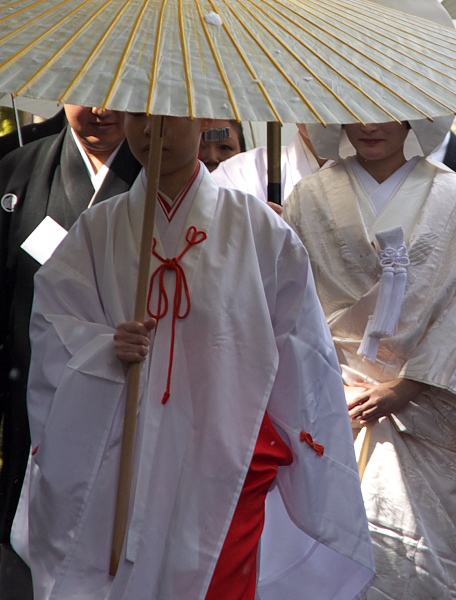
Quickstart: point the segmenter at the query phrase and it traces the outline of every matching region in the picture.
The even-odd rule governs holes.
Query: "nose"
[[[92,113],[97,116],[99,117],[103,117],[112,112],[112,111],[103,107],[93,107],[92,109]]]
[[[202,161],[211,172],[216,169],[220,163],[216,150],[211,146],[213,145],[209,142],[201,145],[199,154]]]
[[[374,123],[368,123],[363,125],[362,125],[361,129],[365,132],[368,133],[372,133],[372,132],[377,130],[378,128],[378,124]]]
[[[151,133],[152,124],[152,120],[151,115],[147,115],[147,116],[144,129],[144,133],[148,136],[150,137]]]

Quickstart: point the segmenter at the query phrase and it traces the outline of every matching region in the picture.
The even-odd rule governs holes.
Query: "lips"
[[[360,140],[363,143],[370,145],[374,145],[383,141],[382,139],[364,138]]]
[[[95,127],[100,127],[105,128],[116,125],[116,123],[110,122],[98,122],[90,124]]]

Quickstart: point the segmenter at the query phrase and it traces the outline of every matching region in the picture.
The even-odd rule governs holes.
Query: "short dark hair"
[[[243,132],[242,123],[234,119],[230,120],[229,119],[230,128],[234,129],[238,135],[241,152],[245,152],[246,150],[246,145],[245,138]]]

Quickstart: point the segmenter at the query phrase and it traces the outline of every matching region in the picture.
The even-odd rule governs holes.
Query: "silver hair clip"
[[[225,127],[223,128],[213,128],[203,132],[202,137],[204,141],[212,142],[213,141],[223,141],[227,139],[230,135],[230,127]]]

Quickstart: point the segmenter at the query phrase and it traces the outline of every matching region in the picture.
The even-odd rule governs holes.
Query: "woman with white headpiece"
[[[386,123],[378,125],[348,125],[345,130],[358,153],[300,182],[284,205],[284,217],[300,236],[309,251],[320,298],[334,338],[345,379],[350,415],[354,422],[371,430],[368,461],[362,485],[377,560],[377,586],[368,597],[373,599],[410,600],[448,599],[456,597],[456,189],[456,173],[417,156],[407,162],[402,151],[409,124]]]
[[[448,600],[456,598],[456,173],[417,155],[407,161],[404,150],[405,140],[415,134],[425,154],[431,153],[443,138],[450,121],[346,125],[344,130],[357,153],[299,182],[284,205],[284,217],[302,239],[310,254],[319,295],[335,341],[344,377],[350,415],[355,426],[362,427],[355,443],[365,465],[362,487],[377,564],[377,578],[367,596],[371,600]],[[337,159],[340,131],[309,130],[320,156]]]

